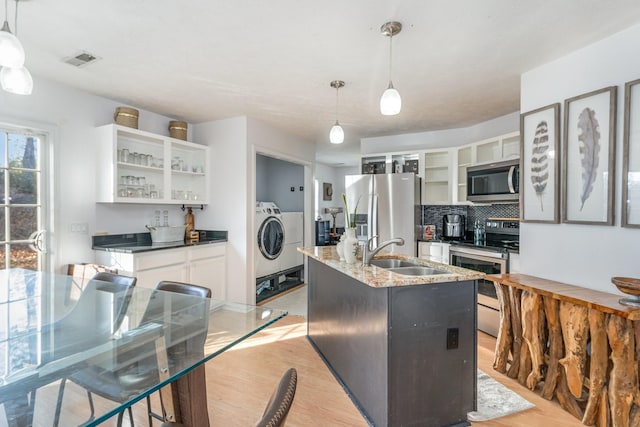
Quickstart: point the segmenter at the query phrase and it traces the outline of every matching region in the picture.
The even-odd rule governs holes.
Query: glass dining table
[[[78,283],[76,278],[21,269],[0,270],[0,426],[98,425],[155,392],[160,390],[165,419],[184,423],[189,426],[209,426],[204,363],[285,316],[287,312],[270,308],[238,304],[195,296],[154,290],[135,286],[122,290],[109,283],[92,280],[85,284]],[[99,398],[95,405],[89,403],[82,385],[99,395],[101,386],[116,398]]]

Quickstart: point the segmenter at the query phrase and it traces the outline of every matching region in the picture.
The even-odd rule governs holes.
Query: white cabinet
[[[424,157],[423,193],[422,204],[450,204],[452,200],[451,173],[451,155],[450,150],[437,150],[425,152]]]
[[[449,264],[449,250],[450,244],[442,242],[418,242],[418,257],[422,259],[441,263],[445,264]]]
[[[208,147],[119,125],[111,124],[97,128],[98,157],[97,202],[182,204],[189,203],[206,204],[208,191],[207,171],[209,170],[208,159]]]
[[[455,200],[459,203],[467,203],[467,167],[472,166],[472,146],[465,146],[457,149],[457,192]]]
[[[223,300],[226,298],[226,244],[213,244],[190,247],[188,250],[189,268],[189,282],[210,288],[212,292],[212,298]]]
[[[96,251],[96,262],[117,269],[122,274],[137,277],[137,286],[154,289],[159,281],[166,280],[190,283],[206,287],[212,290],[212,298],[223,300],[226,298],[226,243],[214,243],[170,249],[166,249],[137,253],[128,253],[101,251]]]
[[[518,131],[493,138],[477,142],[473,144],[475,151],[475,158],[472,164],[480,164],[512,159],[516,159],[520,157],[520,135]]]

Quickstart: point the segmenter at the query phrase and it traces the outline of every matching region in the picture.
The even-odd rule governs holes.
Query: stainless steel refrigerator
[[[349,175],[345,177],[345,192],[351,216],[357,204],[356,225],[356,234],[359,240],[364,241],[376,235],[378,239],[377,244],[393,238],[400,237],[405,240],[404,246],[392,245],[385,249],[392,253],[410,256],[417,256],[417,237],[421,220],[420,178],[413,173],[395,173],[387,174]]]

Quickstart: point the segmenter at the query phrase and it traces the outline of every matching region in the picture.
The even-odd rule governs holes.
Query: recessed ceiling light
[[[90,63],[100,60],[101,58],[94,55],[85,51],[82,51],[71,57],[64,58],[62,62],[72,65],[76,67],[82,67]]]

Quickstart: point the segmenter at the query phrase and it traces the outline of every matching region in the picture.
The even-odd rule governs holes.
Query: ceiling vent
[[[84,51],[82,51],[74,56],[63,59],[63,62],[72,65],[76,67],[82,67],[88,64],[95,62],[101,58],[94,55]]]

